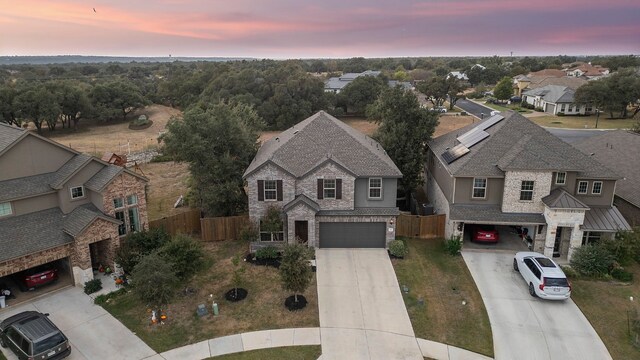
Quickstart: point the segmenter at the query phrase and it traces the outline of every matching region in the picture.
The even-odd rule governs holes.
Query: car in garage
[[[494,225],[474,225],[472,232],[471,239],[473,242],[492,243],[497,243],[499,240],[499,233],[497,229]]]
[[[517,252],[513,261],[513,266],[514,270],[519,272],[528,285],[529,294],[534,297],[552,300],[565,300],[571,297],[571,285],[563,271],[554,261],[542,254],[534,252]]]
[[[14,279],[22,291],[26,291],[33,290],[37,287],[43,286],[54,282],[58,280],[58,268],[57,268],[51,264],[46,264],[25,270],[13,275]]]
[[[0,345],[4,348],[8,347],[16,354],[19,359],[60,359],[68,357],[72,351],[67,337],[48,319],[48,314],[44,314],[36,311],[25,311],[12,316],[0,323]]]

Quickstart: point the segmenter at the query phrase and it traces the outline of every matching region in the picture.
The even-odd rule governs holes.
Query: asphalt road
[[[463,99],[459,99],[456,103],[456,107],[457,106],[468,113],[480,119],[489,117],[491,112],[491,111],[495,110],[490,108],[468,100]]]

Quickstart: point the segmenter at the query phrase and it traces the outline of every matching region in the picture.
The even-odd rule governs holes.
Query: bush
[[[174,294],[174,290],[179,280],[173,272],[171,265],[158,254],[154,253],[146,256],[134,267],[132,274],[132,284],[134,293],[143,301],[153,307],[161,306],[169,303]]]
[[[564,116],[565,115],[564,112],[558,112],[556,115],[560,117]]]
[[[106,303],[110,300],[123,294],[127,292],[126,288],[122,288],[118,290],[107,294],[103,294],[96,297],[94,301],[94,303],[98,305],[102,305]]]
[[[258,240],[259,235],[259,231],[257,226],[253,223],[249,223],[242,227],[239,233],[239,239],[242,241],[246,242],[250,242]]]
[[[405,242],[401,240],[394,240],[390,242],[389,247],[389,252],[394,256],[400,258],[402,258],[408,254],[408,249],[406,246]]]
[[[577,278],[579,275],[572,267],[568,266],[561,266],[562,269],[565,274],[568,278]]]
[[[174,161],[174,157],[172,155],[166,154],[160,154],[155,156],[149,161],[153,163],[165,162]]]
[[[462,243],[461,238],[458,234],[458,236],[452,236],[444,241],[444,247],[446,252],[453,256],[459,255],[462,247]]]
[[[143,257],[160,248],[170,240],[169,234],[163,229],[151,229],[129,234],[125,238],[116,252],[115,260],[123,269],[125,273],[130,274],[134,268]]]
[[[620,231],[615,234],[615,238],[612,240],[607,240],[603,241],[604,246],[614,255],[616,261],[622,265],[628,265],[635,260],[636,261],[640,262],[640,229],[637,228],[633,231]]]
[[[256,251],[256,259],[261,260],[274,260],[279,258],[279,252],[277,248],[273,246],[267,246]]]
[[[174,274],[181,280],[187,280],[193,276],[204,265],[204,252],[201,243],[194,239],[186,235],[178,234],[175,238],[163,246],[159,251],[159,255],[170,264]]]
[[[102,289],[102,284],[101,279],[94,279],[88,281],[84,283],[84,290],[85,294],[91,294],[96,292]]]
[[[581,275],[592,277],[600,277],[609,274],[615,262],[615,258],[603,244],[588,244],[576,249],[571,260],[571,266]]]
[[[138,118],[134,119],[131,123],[132,126],[139,127],[144,126],[150,123],[150,121],[146,115],[140,115]]]
[[[631,282],[633,279],[633,273],[624,270],[624,269],[620,268],[616,268],[611,272],[611,276],[615,279],[625,282]]]

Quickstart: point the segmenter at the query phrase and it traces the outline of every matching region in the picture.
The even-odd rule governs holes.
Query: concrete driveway
[[[589,322],[572,300],[563,301],[547,301],[530,297],[527,286],[519,273],[514,271],[512,265],[514,252],[499,252],[466,250],[462,253],[465,261],[483,298],[489,317],[493,334],[495,359],[520,359],[545,360],[549,359],[578,360],[599,360],[612,359],[603,343]]]
[[[69,339],[72,346],[72,352],[69,359],[144,359],[154,357],[159,358],[157,354],[129,330],[101,307],[93,304],[93,300],[83,293],[82,289],[75,287],[69,287],[47,295],[31,302],[6,308],[0,311],[0,321],[19,312],[33,310],[51,314],[49,318],[61,329]],[[2,349],[9,360],[17,358],[7,349]]]
[[[398,359],[423,359],[412,328],[393,268],[386,251],[382,249],[320,249],[316,251],[317,278],[322,354],[322,360],[337,359]]]

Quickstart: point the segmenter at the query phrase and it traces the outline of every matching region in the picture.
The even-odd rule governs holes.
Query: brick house
[[[613,203],[614,191],[620,176],[519,114],[507,112],[431,140],[428,144],[429,150],[426,172],[426,193],[436,212],[447,215],[445,236],[461,235],[467,243],[475,226],[484,225],[496,226],[502,243],[514,239],[514,248],[523,247],[568,261],[575,249],[586,243],[610,236],[619,230],[626,230],[630,227]],[[528,236],[512,236],[518,229]]]
[[[93,278],[93,269],[101,265],[114,267],[114,254],[123,236],[130,232],[147,229],[146,189],[147,179],[122,167],[110,164],[92,156],[86,155],[25,130],[0,123],[0,277],[40,265],[55,262],[56,266],[70,272],[76,285],[80,285]]]
[[[300,242],[315,247],[374,247],[385,248],[390,240],[395,239],[395,223],[398,212],[396,205],[397,179],[403,176],[391,159],[377,142],[326,113],[321,111],[288,129],[263,144],[244,174],[248,189],[249,213],[251,221],[258,226],[269,208],[274,207],[282,211],[284,225],[281,232],[276,234],[261,232],[260,241],[266,243],[275,241],[289,243]]]

